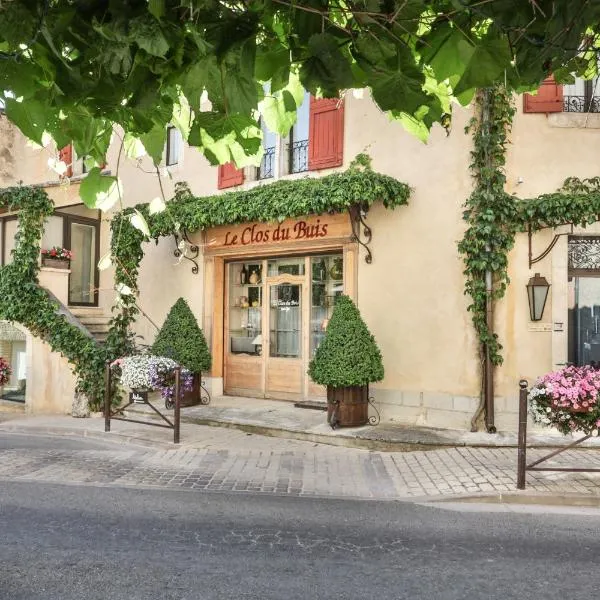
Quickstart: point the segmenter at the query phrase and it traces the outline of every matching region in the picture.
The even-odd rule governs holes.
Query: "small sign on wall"
[[[148,402],[148,392],[146,391],[140,392],[142,391],[133,391],[129,393],[129,399],[130,403],[140,403],[140,404]]]
[[[550,323],[543,323],[536,322],[532,323],[528,323],[528,331],[533,332],[551,332],[552,330],[552,324]]]

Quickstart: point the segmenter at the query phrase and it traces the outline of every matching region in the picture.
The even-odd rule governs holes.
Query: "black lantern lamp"
[[[530,315],[531,321],[540,321],[542,318],[549,290],[550,285],[545,278],[536,273],[529,281],[526,287],[527,289]]]

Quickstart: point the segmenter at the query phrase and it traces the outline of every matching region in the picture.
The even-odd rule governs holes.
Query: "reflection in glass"
[[[270,277],[282,275],[286,275],[301,276],[305,274],[305,261],[304,257],[288,258],[273,259],[268,261],[268,276]]]
[[[262,301],[263,295],[262,272],[262,266],[259,261],[251,261],[247,262],[231,263],[229,267],[229,331],[230,353],[235,354],[247,354],[260,355],[262,350]]]
[[[339,254],[316,257],[311,257],[311,304],[310,327],[310,356],[312,357],[325,335],[325,331],[333,310],[334,303],[337,296],[343,293],[343,256]]]
[[[70,263],[71,273],[69,279],[69,302],[75,304],[90,304],[94,302],[95,294],[95,267],[96,245],[96,226],[79,223],[71,223],[71,249],[73,256]]]
[[[271,285],[270,292],[270,357],[276,357],[301,358],[301,286],[297,284],[288,284]]]
[[[600,364],[600,278],[592,277],[572,277],[569,283],[569,327],[568,362],[578,365]]]

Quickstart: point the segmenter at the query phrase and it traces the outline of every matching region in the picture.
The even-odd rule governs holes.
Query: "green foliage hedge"
[[[197,321],[188,304],[183,298],[179,298],[170,310],[164,323],[157,336],[152,349],[154,355],[168,357],[176,361],[192,373],[208,372],[211,365],[211,356],[203,333],[198,325]]]
[[[348,296],[342,295],[337,299],[331,319],[327,327],[326,334],[309,365],[309,376],[318,384],[335,387],[358,386],[383,380],[384,370],[381,353],[373,336],[369,331],[353,301]]]

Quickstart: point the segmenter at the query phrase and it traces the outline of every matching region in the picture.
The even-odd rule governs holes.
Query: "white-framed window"
[[[171,125],[167,127],[165,155],[165,164],[167,167],[179,164],[181,158],[183,146],[183,141],[181,133],[176,127]]]

